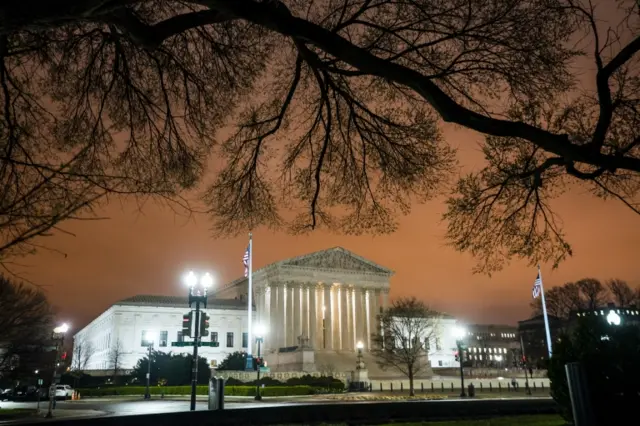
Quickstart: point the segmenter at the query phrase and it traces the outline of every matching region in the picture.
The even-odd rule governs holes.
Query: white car
[[[72,387],[68,385],[56,385],[55,397],[58,398],[62,398],[66,400],[67,399],[72,397],[74,392]]]

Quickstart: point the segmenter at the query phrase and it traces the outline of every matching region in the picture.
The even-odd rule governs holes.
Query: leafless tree
[[[73,348],[72,371],[79,375],[83,374],[87,367],[91,359],[95,353],[95,349],[92,342],[85,336],[75,339]]]
[[[640,301],[638,289],[634,290],[629,285],[626,281],[619,279],[612,279],[606,282],[608,290],[617,306],[623,307],[627,307],[631,305],[638,304]]]
[[[612,280],[608,281],[606,287],[598,280],[593,278],[586,278],[573,282],[568,282],[561,286],[554,287],[545,292],[545,296],[547,308],[549,314],[562,319],[568,319],[573,311],[589,310],[601,307],[612,300],[621,306],[627,306],[632,303],[635,299],[634,291],[622,280]],[[531,303],[535,314],[540,314],[542,310],[541,305],[541,300],[538,298]]]
[[[380,315],[380,321],[382,332],[373,334],[371,351],[378,365],[384,369],[395,369],[409,378],[409,395],[414,396],[414,377],[428,366],[428,343],[437,338],[438,332],[439,314],[433,311],[422,302],[414,298],[403,298],[393,302],[389,308]]]
[[[513,256],[557,263],[572,252],[549,205],[551,199],[577,184],[591,189],[596,196],[619,198],[635,211],[640,172],[640,113],[638,109],[640,29],[637,1],[616,0],[622,18],[620,24],[603,25],[590,0],[311,0],[21,0],[0,4],[0,128],[3,152],[0,213],[7,246],[29,248],[15,244],[47,230],[93,200],[110,193],[152,193],[170,196],[199,182],[208,153],[215,152],[218,174],[205,196],[219,232],[234,234],[258,227],[290,224],[296,232],[323,226],[352,233],[394,231],[398,214],[408,213],[411,203],[436,195],[455,167],[453,151],[443,140],[438,128],[439,121],[454,123],[484,134],[485,169],[460,179],[448,204],[448,236],[456,248],[478,256],[478,270],[492,272]],[[580,55],[590,55],[596,67],[595,91],[572,91],[582,74],[572,72]],[[281,215],[283,208],[301,213],[293,218]],[[222,128],[233,129],[230,138],[216,132]]]
[[[0,376],[13,369],[26,366],[30,361],[41,355],[45,346],[49,343],[52,331],[52,310],[43,292],[33,286],[15,283],[0,274]]]
[[[109,363],[110,367],[113,371],[112,379],[115,383],[120,372],[122,367],[124,352],[122,344],[120,340],[116,339],[114,344],[110,351],[109,356]]]

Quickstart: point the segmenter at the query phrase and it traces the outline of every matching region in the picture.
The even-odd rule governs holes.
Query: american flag
[[[535,281],[534,284],[532,291],[532,295],[534,299],[540,296],[542,288],[542,281],[540,276],[540,272],[539,272]]]
[[[249,261],[250,259],[249,248],[248,246],[243,256],[244,272],[244,277],[248,277],[249,271]]]

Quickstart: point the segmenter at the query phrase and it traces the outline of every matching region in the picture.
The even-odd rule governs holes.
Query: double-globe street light
[[[52,378],[49,390],[49,399],[48,410],[45,418],[53,418],[53,406],[55,401],[56,395],[56,390],[57,370],[58,362],[60,355],[60,350],[63,346],[65,333],[69,330],[69,325],[65,323],[53,329],[52,335],[52,339],[55,343],[55,357],[53,365],[53,371]]]
[[[196,393],[198,373],[198,348],[200,340],[200,303],[206,310],[207,302],[207,291],[213,284],[213,278],[209,272],[205,273],[198,277],[193,271],[189,271],[183,280],[189,289],[189,294],[188,303],[190,308],[195,303],[194,333],[193,340],[194,346],[192,364],[192,374],[191,395],[190,410],[195,412],[196,402]]]
[[[260,371],[262,362],[261,357],[261,344],[263,343],[265,334],[267,333],[266,327],[262,324],[256,325],[254,330],[256,338],[257,346],[257,371],[256,390],[255,401],[263,400],[260,391],[260,384],[259,382],[260,378]]]
[[[464,360],[464,339],[467,335],[466,329],[462,327],[456,327],[454,330],[454,335],[456,339],[456,344],[458,353],[460,373],[461,389],[460,397],[466,397],[465,387],[464,382],[464,372],[463,368]]]
[[[148,349],[148,356],[146,380],[146,389],[144,399],[151,399],[150,390],[150,386],[151,364],[151,358],[154,345],[157,338],[156,333],[152,331],[146,331],[144,335],[144,341],[146,342]]]

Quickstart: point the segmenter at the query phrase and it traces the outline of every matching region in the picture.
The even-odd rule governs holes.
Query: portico
[[[386,308],[388,302],[389,280],[394,272],[341,248],[337,247],[285,260],[269,265],[254,272],[253,281],[257,321],[266,325],[270,331],[269,336],[264,342],[265,354],[288,351],[298,347],[303,347],[316,351],[355,351],[357,342],[363,342],[365,351],[370,347],[372,335],[377,326],[377,315],[381,308]],[[246,297],[248,281],[244,278],[234,281],[216,293],[217,298]]]

